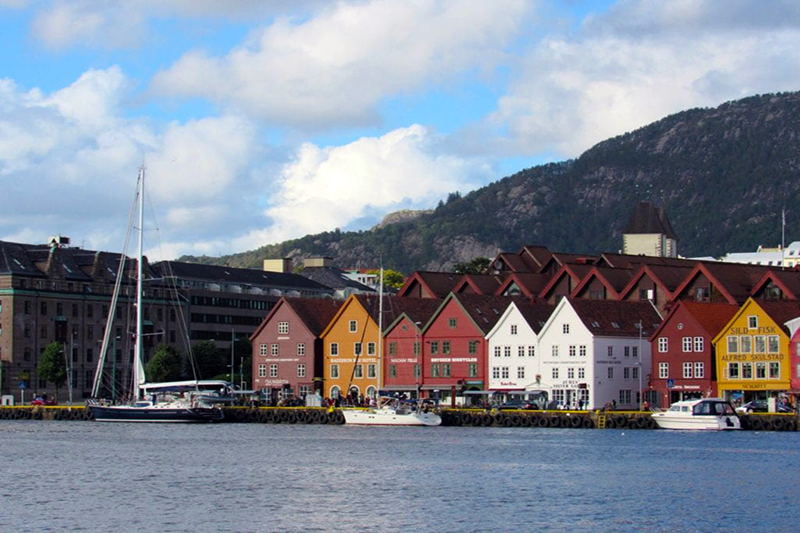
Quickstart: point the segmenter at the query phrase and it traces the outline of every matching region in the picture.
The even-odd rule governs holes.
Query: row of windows
[[[758,362],[756,363],[728,363],[725,373],[728,379],[780,379],[780,362]]]
[[[698,379],[703,379],[705,376],[705,368],[703,362],[683,362],[682,367],[683,371],[682,374],[682,378],[687,379],[695,378]],[[661,362],[659,365],[659,379],[669,379],[669,362]]]
[[[585,379],[585,367],[577,367],[577,374],[576,372],[576,368],[572,367],[568,367],[566,370],[566,379],[576,379],[576,374],[578,379]],[[552,367],[552,379],[559,379],[560,375],[560,371],[559,367]],[[613,374],[608,377],[613,377]]]
[[[223,307],[254,310],[263,310],[270,311],[276,302],[268,301],[232,298],[225,298],[202,296],[191,296],[191,305],[214,307]]]
[[[264,356],[280,356],[280,345],[276,343],[270,344],[263,343],[259,345],[259,355]],[[305,343],[297,343],[296,348],[296,356],[305,356],[306,351],[305,348],[306,348]]]
[[[94,318],[95,312],[95,305],[91,303],[85,303],[85,318]],[[49,304],[46,300],[39,303],[39,314],[46,317],[49,313]],[[74,318],[80,317],[80,305],[77,303],[70,304],[71,316]],[[31,300],[23,300],[23,310],[24,314],[32,314],[33,305]],[[55,316],[65,316],[63,302],[55,302]],[[164,309],[161,307],[156,307],[156,319],[163,322],[164,316]],[[109,306],[103,303],[100,308],[102,318],[108,318]],[[123,319],[123,306],[116,306],[116,319]],[[169,317],[171,322],[176,321],[176,313],[175,309],[169,309]],[[143,315],[145,319],[150,319],[150,307],[143,308]]]
[[[330,367],[330,378],[336,379],[340,377],[340,369],[338,364],[331,364]],[[353,372],[353,378],[362,378],[364,377],[362,364],[355,364]],[[370,363],[367,367],[367,378],[376,378],[376,365]]]
[[[388,367],[388,376],[392,378],[397,378],[397,365],[391,363]],[[414,377],[417,378],[421,377],[421,365],[415,363],[414,368]]]
[[[510,367],[492,367],[492,379],[508,379],[510,374]],[[517,371],[516,375],[517,379],[525,379],[525,367],[517,367]]]
[[[269,364],[269,378],[279,378],[278,364]],[[306,364],[298,364],[296,369],[297,377],[302,378],[306,377]],[[263,378],[267,377],[267,364],[258,364],[258,377]]]
[[[779,336],[775,335],[769,336],[760,335],[752,336],[747,335],[743,336],[727,336],[727,353],[734,354],[740,353],[744,354],[755,353],[768,353],[775,354],[780,353],[780,341]]]
[[[703,352],[705,348],[704,345],[704,337],[699,336],[695,337],[686,337],[682,337],[682,353]],[[661,353],[666,353],[669,349],[669,339],[666,337],[658,337],[658,351]]]
[[[390,342],[388,345],[388,352],[390,356],[395,356],[398,352],[397,350],[398,346],[397,342]],[[413,344],[413,354],[418,357],[421,353],[421,342],[415,341]]]
[[[518,357],[524,357],[527,352],[528,357],[535,357],[535,346],[532,345],[528,346],[518,345],[516,351]],[[512,351],[512,346],[494,346],[494,357],[501,357],[501,352],[504,357],[511,357]]]
[[[586,345],[568,345],[568,353],[570,357],[574,357],[577,355],[584,358],[587,354],[587,349]],[[558,357],[560,349],[558,345],[553,345],[551,351],[552,357]],[[609,355],[613,354],[612,348],[613,347],[609,346]],[[625,355],[629,355],[627,351]]]
[[[339,348],[339,343],[331,343],[329,346],[329,352],[330,356],[337,356],[342,355]],[[375,342],[368,342],[367,345],[367,355],[373,356],[377,354],[377,346]],[[363,354],[363,344],[360,342],[355,342],[353,348],[353,355],[358,356]]]

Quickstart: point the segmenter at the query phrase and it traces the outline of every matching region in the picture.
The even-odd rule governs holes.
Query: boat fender
[[[531,417],[526,416],[522,416],[519,420],[521,428],[522,427],[530,427],[532,423],[532,421]]]
[[[306,413],[303,411],[299,411],[295,413],[294,412],[295,418],[297,423],[301,424],[306,422]]]
[[[785,430],[788,431],[796,431],[797,429],[797,424],[793,419],[792,421],[791,419],[786,421]]]
[[[620,428],[624,428],[628,427],[627,419],[623,416],[614,417],[615,427]]]
[[[551,428],[555,428],[560,426],[560,420],[558,416],[551,416],[549,420],[549,425]]]
[[[90,409],[86,408],[85,407],[83,414],[83,420],[84,420],[88,421],[93,420],[94,416],[92,411]]]
[[[647,428],[648,422],[648,418],[642,417],[640,417],[636,419],[637,428],[638,427],[639,429],[643,429]]]
[[[502,425],[505,427],[511,427],[515,424],[514,423],[516,417],[506,416],[502,421]]]
[[[774,426],[773,422],[770,420],[765,420],[762,425],[762,429],[765,431],[771,431],[775,429]]]
[[[573,416],[570,420],[570,424],[572,428],[577,428],[581,427],[582,423],[582,422],[581,418],[577,416]]]
[[[538,419],[537,426],[541,428],[544,428],[549,426],[549,419],[546,417],[542,417]]]
[[[772,422],[774,430],[779,431],[783,431],[785,426],[784,421],[782,418],[777,418],[772,419]]]
[[[336,424],[341,425],[345,423],[345,418],[342,412],[340,411],[336,413]]]
[[[657,423],[652,417],[648,417],[647,420],[647,428],[650,429],[655,429],[659,428]]]
[[[763,421],[758,417],[748,417],[749,419],[749,425],[752,430],[757,431],[761,430],[763,427]]]
[[[493,422],[493,418],[488,414],[484,414],[482,415],[481,416],[481,422],[482,426],[487,427],[491,426]]]
[[[588,429],[594,428],[596,426],[595,425],[592,419],[588,417],[584,417],[582,421],[582,427]]]
[[[287,414],[285,421],[290,424],[294,424],[298,422],[298,416],[291,412]]]
[[[560,427],[564,428],[568,428],[572,427],[571,424],[571,419],[565,416],[560,419]]]
[[[504,413],[497,413],[495,416],[495,421],[497,425],[504,426],[507,419],[508,419],[508,415]]]
[[[511,417],[511,422],[513,427],[520,427],[523,418],[525,418],[524,415],[515,415]]]
[[[607,417],[605,427],[609,429],[613,429],[617,427],[615,418],[611,417]]]

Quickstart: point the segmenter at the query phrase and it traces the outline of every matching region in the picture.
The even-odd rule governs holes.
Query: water
[[[173,531],[177,532],[350,531],[583,531],[798,531],[800,518],[800,434],[772,432],[696,433],[657,431],[502,428],[377,428],[243,424],[200,425],[108,424],[93,422],[0,421],[0,531]]]

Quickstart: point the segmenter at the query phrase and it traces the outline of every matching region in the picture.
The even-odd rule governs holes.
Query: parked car
[[[46,394],[37,397],[31,401],[31,406],[47,406],[56,405],[56,402],[54,398],[50,397]]]
[[[519,410],[534,409],[538,409],[538,406],[534,403],[523,400],[513,399],[514,400],[509,400],[501,405],[497,406],[497,410]]]
[[[736,408],[736,412],[741,413],[765,413],[769,412],[768,404],[767,400],[754,400]],[[793,413],[792,409],[779,403],[776,407],[776,412],[781,413]]]

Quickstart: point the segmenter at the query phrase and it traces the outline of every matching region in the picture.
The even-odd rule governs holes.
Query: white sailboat
[[[347,425],[373,425],[396,426],[436,426],[441,425],[442,421],[440,416],[434,412],[423,409],[420,403],[414,409],[393,398],[383,398],[377,397],[378,407],[374,408],[346,408],[342,410]],[[383,337],[383,268],[381,268],[379,289],[378,346],[378,354],[377,391],[381,391],[382,367],[381,369]]]
[[[143,244],[145,169],[140,167],[137,190],[138,200],[138,222],[139,228],[137,258],[137,268],[135,345],[133,360],[133,401],[127,404],[111,405],[97,399],[100,393],[104,365],[115,312],[109,313],[100,357],[95,375],[92,396],[87,405],[96,420],[101,421],[130,422],[207,422],[221,420],[224,416],[221,408],[206,404],[198,380],[181,382],[182,387],[177,387],[175,383],[146,383],[145,374],[142,357],[143,349],[143,307],[142,303],[144,272],[143,267]],[[116,309],[124,268],[125,252],[121,258],[110,309]],[[150,398],[144,398],[144,391],[148,391]],[[163,394],[167,390],[174,394]]]

